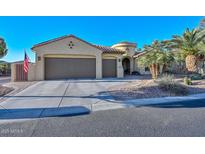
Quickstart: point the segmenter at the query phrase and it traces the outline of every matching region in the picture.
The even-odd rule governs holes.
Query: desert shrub
[[[174,79],[174,75],[168,74],[163,74],[157,81],[158,83],[162,83],[162,84],[175,82]]]
[[[192,85],[192,81],[191,78],[185,77],[184,78],[183,82],[184,80],[184,84],[188,85]]]
[[[160,89],[164,91],[171,93],[169,94],[180,95],[186,95],[188,94],[188,90],[186,86],[179,83],[174,80],[174,76],[172,75],[168,75],[166,74],[164,75],[157,80],[157,83]]]

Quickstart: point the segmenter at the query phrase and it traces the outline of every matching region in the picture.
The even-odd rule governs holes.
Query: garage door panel
[[[102,70],[103,77],[116,77],[117,73],[117,69],[116,65],[117,67],[117,63],[116,59],[103,59],[102,62],[102,67],[103,65]]]
[[[96,60],[93,58],[45,58],[45,78],[49,80],[50,79],[58,79],[75,78],[95,78],[96,76]]]

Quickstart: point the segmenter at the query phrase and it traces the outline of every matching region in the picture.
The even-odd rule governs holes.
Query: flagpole
[[[24,48],[24,53],[25,51],[24,56],[25,54],[24,58],[24,62],[23,67],[24,67],[24,71],[27,75],[28,72],[29,66],[29,58],[26,53],[26,50]]]
[[[24,47],[24,59],[26,54],[26,49]]]

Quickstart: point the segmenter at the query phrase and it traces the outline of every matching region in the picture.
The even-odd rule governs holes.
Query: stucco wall
[[[124,76],[124,70],[122,64],[122,57],[120,54],[117,58],[117,77],[119,78],[123,78]]]
[[[35,80],[36,71],[35,73],[36,70],[35,67],[36,65],[32,63],[29,63],[28,76],[28,81],[32,81]]]
[[[44,80],[45,76],[44,71],[45,73],[44,66],[44,58],[49,55],[63,55],[82,56],[80,57],[87,56],[91,56],[96,57],[96,78],[102,78],[102,51],[83,42],[75,38],[71,37],[70,37],[48,44],[47,44],[43,46],[37,47],[33,49],[36,54],[36,67],[35,65],[36,72],[35,79],[38,80]],[[74,45],[70,50],[69,43],[71,40]],[[38,56],[39,58],[40,56],[40,62],[39,60]]]

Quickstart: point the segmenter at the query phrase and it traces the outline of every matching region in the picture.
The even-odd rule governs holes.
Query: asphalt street
[[[6,121],[0,120],[0,136],[66,136],[83,137],[109,137],[107,136],[116,137],[151,137],[149,136],[163,137],[167,136],[172,137],[184,136],[183,137],[205,136],[205,101],[202,100],[198,102],[193,102],[185,103],[181,102],[163,105],[163,104],[148,106],[144,106],[133,108],[120,109],[101,111],[94,112],[87,115],[76,116],[68,117],[64,116],[60,117],[41,118],[35,119],[13,120]]]

